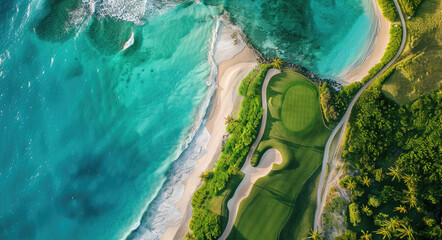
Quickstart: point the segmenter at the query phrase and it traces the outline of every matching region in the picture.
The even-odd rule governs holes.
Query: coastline
[[[192,141],[194,151],[186,155],[193,159],[193,165],[188,168],[188,176],[179,181],[177,188],[169,198],[163,199],[168,205],[173,206],[173,211],[167,211],[169,216],[162,216],[163,227],[155,232],[160,233],[155,239],[182,239],[189,230],[188,226],[192,215],[192,208],[190,203],[194,193],[201,184],[200,174],[211,169],[218,159],[221,153],[221,148],[227,136],[224,120],[227,115],[236,115],[240,106],[241,96],[237,93],[237,89],[242,79],[258,64],[256,54],[252,48],[248,47],[240,28],[231,24],[221,17],[218,21],[214,36],[212,51],[208,56],[214,64],[209,84],[215,81],[216,85],[211,101],[206,113],[205,119],[201,125],[199,133]],[[372,41],[371,50],[367,57],[346,76],[337,82],[345,85],[362,79],[374,65],[378,63],[382,56],[389,41],[389,33],[390,23],[384,18],[376,0],[371,0],[378,30]]]
[[[373,44],[373,47],[370,54],[369,53],[363,62],[352,71],[341,79],[336,82],[346,85],[356,82],[360,81],[367,75],[369,70],[379,62],[383,55],[388,44],[390,36],[389,34],[390,28],[390,22],[382,15],[382,11],[376,1],[376,0],[371,1],[373,8],[374,14],[376,15],[377,27],[378,29],[376,39]]]
[[[215,48],[214,61],[218,68],[216,79],[217,89],[212,100],[212,105],[209,111],[206,124],[203,131],[207,132],[210,136],[206,147],[200,150],[205,153],[196,160],[196,166],[186,180],[182,182],[184,189],[180,198],[175,204],[179,210],[180,216],[177,220],[169,225],[161,237],[161,239],[182,239],[188,230],[188,226],[192,215],[192,208],[190,203],[194,193],[201,183],[200,174],[212,168],[221,153],[221,147],[227,135],[225,123],[225,117],[234,113],[235,109],[239,106],[240,98],[237,89],[241,81],[258,63],[255,55],[252,49],[247,46],[242,39],[231,37],[231,33],[237,31],[236,28],[225,21],[220,20],[221,27],[219,36]],[[237,39],[241,40],[240,43],[229,43]],[[231,47],[232,45],[238,47]]]

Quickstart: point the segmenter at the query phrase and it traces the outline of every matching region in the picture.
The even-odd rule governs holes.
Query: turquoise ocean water
[[[0,239],[115,239],[144,237],[155,240],[161,233],[161,227],[156,232],[149,226],[162,224],[157,215],[177,215],[160,209],[165,197],[178,197],[165,194],[168,184],[176,183],[177,172],[191,170],[192,161],[175,159],[191,159],[188,153],[181,154],[192,140],[213,91],[209,77],[213,67],[209,55],[220,5],[229,10],[236,21],[243,26],[253,43],[266,54],[275,54],[306,66],[326,76],[335,76],[361,57],[361,50],[367,43],[373,21],[359,1],[342,0],[276,1],[273,6],[262,0],[221,1],[140,0],[3,0],[0,8],[0,137]],[[191,147],[207,142],[207,138],[199,138]],[[355,43],[353,48],[348,48],[348,43]],[[285,30],[277,30],[281,23]]]

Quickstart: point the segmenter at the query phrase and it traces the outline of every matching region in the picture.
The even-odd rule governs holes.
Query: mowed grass
[[[315,107],[318,103],[317,99],[315,95],[315,91],[314,87],[310,83],[306,83],[301,81],[297,81],[297,82],[288,88],[284,95],[283,100],[283,104],[281,110],[281,118],[283,123],[288,130],[295,132],[300,132],[306,130],[311,126],[316,114],[318,114],[317,108]]]
[[[310,231],[313,227],[313,222],[310,216],[314,216],[316,208],[316,196],[317,186],[321,172],[321,168],[319,167],[308,180],[304,185],[302,189],[299,194],[299,196],[306,196],[304,197],[297,197],[291,216],[285,224],[280,234],[279,239],[299,239],[301,235],[306,236]]]
[[[258,239],[263,240],[272,239],[301,239],[308,236],[308,231],[313,227],[314,213],[316,205],[315,189],[318,170],[322,161],[324,146],[331,131],[324,126],[320,112],[317,87],[302,75],[293,71],[284,69],[282,73],[273,77],[270,82],[267,91],[269,113],[265,132],[262,140],[258,146],[253,157],[255,162],[267,149],[272,148],[278,149],[281,153],[283,158],[283,163],[274,167],[270,173],[256,182],[249,196],[241,203],[234,227],[228,239]],[[288,94],[297,94],[304,91],[308,91],[312,89],[311,99],[300,99],[301,103],[310,104],[312,108],[305,112],[313,111],[310,127],[299,132],[287,131],[287,121],[298,122],[296,115],[292,114],[290,118],[284,118],[284,124],[281,117],[285,111],[294,111],[288,107],[283,110],[284,100],[296,98],[292,97],[288,98]],[[305,86],[295,91],[288,91],[294,86]]]
[[[390,99],[401,105],[409,103],[413,101],[422,95],[428,95],[442,87],[442,30],[441,26],[442,22],[442,2],[439,0],[424,0],[418,9],[415,16],[407,21],[407,29],[408,33],[406,46],[396,66],[396,70],[385,82],[382,88],[383,94]]]

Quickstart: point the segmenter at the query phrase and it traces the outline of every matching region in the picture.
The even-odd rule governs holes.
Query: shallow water
[[[211,44],[213,22],[210,11],[202,5],[181,6],[146,22],[143,26],[137,26],[130,22],[116,22],[111,19],[102,28],[94,26],[95,18],[88,29],[74,29],[68,36],[52,35],[39,36],[40,32],[35,33],[32,28],[41,16],[40,11],[32,11],[21,29],[17,31],[22,18],[26,17],[27,2],[18,5],[20,15],[13,10],[7,19],[16,18],[10,25],[4,24],[1,29],[8,32],[9,39],[2,39],[0,94],[1,140],[0,188],[5,195],[0,199],[0,239],[116,239],[124,236],[137,222],[147,204],[155,195],[162,183],[168,167],[181,151],[197,113],[197,108],[206,96],[206,81],[211,69],[206,57]],[[134,44],[123,53],[118,53],[122,45],[129,39],[131,30],[135,32]],[[31,3],[30,8],[34,9],[35,3]]]
[[[338,43],[341,37],[347,42],[365,43],[363,37],[350,38],[349,31],[357,32],[359,27],[366,23],[361,6],[352,1],[336,1],[335,6],[313,7],[325,1],[284,1],[297,7],[278,16],[278,9],[262,4],[267,1],[219,1],[209,6],[193,2],[176,1],[82,0],[4,0],[0,7],[0,93],[0,189],[3,195],[0,199],[0,239],[118,239],[126,237],[137,226],[146,209],[165,183],[167,173],[173,177],[173,171],[191,171],[192,161],[181,160],[169,170],[170,166],[188,144],[204,111],[213,88],[207,83],[212,67],[209,57],[219,4],[224,4],[244,27],[252,41],[267,54],[280,54],[273,48],[277,45],[283,56],[325,74],[332,75],[348,67],[352,57],[361,53],[357,47],[346,54],[346,60],[334,62],[333,52],[341,53],[346,46]],[[344,9],[329,18],[347,19],[339,27],[323,15],[323,11]],[[294,35],[289,36],[273,31],[280,24]],[[338,36],[327,39],[323,36],[338,31]],[[142,223],[144,229],[154,225],[148,222],[152,217]],[[198,153],[198,144],[206,144],[205,140],[194,144],[193,148]],[[208,137],[201,129],[199,136]],[[245,10],[257,13],[249,16]],[[299,35],[298,28],[306,31]],[[276,5],[283,7],[283,1]],[[271,8],[267,15],[265,8]],[[315,28],[315,24],[324,28]]]
[[[226,9],[231,13],[231,17],[244,26],[244,30],[254,45],[267,56],[276,56],[304,66],[326,78],[337,78],[351,66],[367,54],[366,50],[370,44],[369,40],[374,32],[375,21],[371,4],[371,0],[358,1],[354,0],[276,0],[272,1],[264,0],[247,1],[225,0]]]

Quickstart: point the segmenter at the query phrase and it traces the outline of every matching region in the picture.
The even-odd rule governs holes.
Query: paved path
[[[347,109],[343,118],[342,119],[332,132],[326,144],[324,152],[321,174],[317,192],[317,206],[315,214],[314,226],[314,230],[321,230],[320,217],[321,217],[325,199],[326,199],[325,192],[324,190],[328,187],[326,183],[324,188],[324,180],[326,173],[327,165],[335,154],[336,146],[331,151],[331,143],[337,141],[334,139],[338,139],[337,145],[338,143],[339,145],[341,136],[345,131],[352,109],[358,99],[361,95],[372,83],[376,79],[381,75],[395,62],[402,52],[405,46],[407,33],[405,21],[401,10],[397,0],[393,0],[398,11],[403,30],[402,39],[400,47],[398,51],[395,56],[391,59],[389,63],[385,66],[370,80],[360,89],[351,102]],[[332,172],[331,168],[328,172]]]
[[[267,117],[267,87],[270,79],[275,75],[280,73],[282,71],[275,69],[270,69],[267,74],[262,87],[262,97],[263,115],[259,133],[248,154],[244,165],[241,170],[245,174],[242,181],[236,190],[234,195],[227,205],[229,213],[228,223],[224,232],[220,238],[222,240],[226,239],[232,230],[239,206],[239,205],[244,198],[247,197],[250,191],[249,186],[251,187],[256,179],[256,174],[253,166],[251,165],[250,160],[264,133]],[[257,169],[264,171],[271,170],[272,165],[268,165],[272,163],[260,163]]]

